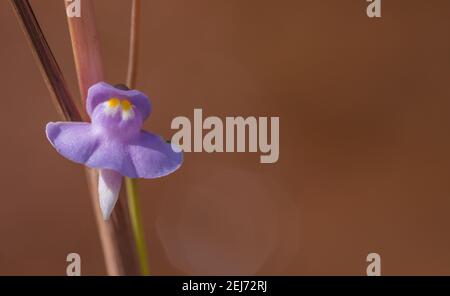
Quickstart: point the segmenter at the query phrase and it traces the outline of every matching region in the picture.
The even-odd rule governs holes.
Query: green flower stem
[[[137,180],[129,178],[125,178],[126,189],[128,201],[129,211],[131,223],[137,251],[141,274],[144,275],[149,275],[148,257],[147,256],[146,244],[143,229],[139,201],[137,186]]]

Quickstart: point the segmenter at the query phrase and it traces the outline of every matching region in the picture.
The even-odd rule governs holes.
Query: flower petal
[[[108,220],[118,199],[121,186],[122,182],[122,176],[118,173],[112,170],[103,170],[103,169],[99,171],[99,182],[98,186],[99,200],[100,207],[103,215],[104,220]]]
[[[158,178],[169,174],[175,171],[181,166],[183,159],[183,155],[181,151],[176,152],[172,149],[172,145],[160,137],[148,132],[142,131],[137,138],[128,145],[128,149],[130,157],[132,160],[136,173],[137,177],[142,178]]]
[[[130,101],[137,109],[141,114],[144,121],[150,114],[151,112],[151,104],[148,97],[140,91],[136,90],[122,90],[108,84],[104,82],[99,82],[89,88],[87,98],[86,105],[87,113],[91,116],[96,106],[112,98],[126,99]]]
[[[110,140],[99,140],[100,144],[94,152],[85,163],[89,167],[115,170],[124,176],[132,178],[148,178],[148,179],[161,177],[171,173],[180,167],[183,159],[182,153],[172,150],[171,144],[166,143],[162,138],[153,134],[147,132],[141,131],[137,136],[126,141]]]
[[[98,147],[98,140],[91,131],[91,126],[89,123],[67,122],[51,122],[47,124],[46,129],[47,138],[58,152],[65,157],[75,162],[84,164]]]
[[[143,131],[131,138],[113,137],[107,134],[102,135],[94,132],[92,125],[85,123],[59,122],[47,124],[46,130],[48,139],[59,153],[65,157],[75,162],[84,164],[89,167],[93,168],[114,170],[124,176],[132,178],[157,178],[170,174],[179,168],[183,160],[183,156],[182,152],[174,151],[171,144],[167,143],[159,136]]]
[[[99,140],[99,144],[97,148],[90,156],[85,163],[85,165],[92,168],[107,169],[113,170],[120,173],[124,176],[135,178],[137,177],[136,171],[133,164],[131,159],[127,150],[127,146],[124,142],[119,139],[113,139],[106,137],[100,137]]]

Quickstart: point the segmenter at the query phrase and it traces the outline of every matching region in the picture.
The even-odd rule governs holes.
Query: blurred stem
[[[119,198],[114,210],[109,221],[104,221],[98,203],[98,192],[97,187],[98,183],[98,171],[90,169],[88,172],[88,179],[90,186],[95,211],[105,258],[106,266],[109,275],[134,275],[139,274],[139,265],[135,246],[133,242],[133,232],[131,228],[131,223],[126,200]],[[92,0],[85,0],[81,2],[81,17],[67,17],[68,21],[80,91],[82,95],[83,104],[86,101],[87,93],[89,87],[98,82],[104,80],[102,61],[100,51],[99,41],[96,28],[94,8]],[[68,6],[71,2],[64,1]]]
[[[127,194],[129,209],[129,213],[138,255],[139,259],[140,270],[142,275],[149,275],[149,270],[146,244],[140,210],[139,199],[137,187],[137,180],[125,177],[125,181]],[[140,22],[141,12],[141,0],[133,0],[132,5],[130,31],[129,53],[127,79],[127,85],[130,89],[135,88],[138,67]]]
[[[140,266],[140,270],[142,275],[149,275],[148,259],[147,256],[146,243],[144,235],[141,217],[139,201],[136,180],[137,179],[125,178],[126,188],[128,200],[129,210],[133,232],[135,240]]]

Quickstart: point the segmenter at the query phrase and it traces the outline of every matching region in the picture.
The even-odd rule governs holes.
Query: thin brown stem
[[[137,74],[138,70],[138,60],[140,44],[140,32],[141,10],[141,0],[133,0],[132,3],[131,21],[130,30],[130,43],[128,64],[127,81],[127,86],[131,89],[135,87]]]
[[[139,265],[133,240],[133,234],[131,229],[127,203],[121,194],[115,208],[109,221],[105,222],[102,217],[98,202],[97,186],[98,174],[96,170],[88,170],[88,175],[96,216],[105,257],[108,274],[113,275],[135,275],[139,274]],[[85,102],[87,94],[88,88],[92,85],[100,81],[104,80],[103,68],[102,64],[98,37],[96,28],[93,1],[89,0],[85,0],[81,2],[81,17],[68,17],[68,21],[77,71],[80,90],[83,102]]]

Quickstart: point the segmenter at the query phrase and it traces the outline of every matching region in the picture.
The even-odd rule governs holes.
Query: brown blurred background
[[[170,177],[140,182],[143,215],[152,274],[220,274],[365,275],[367,253],[378,252],[382,260],[382,274],[450,274],[450,133],[450,2],[446,0],[425,1],[413,0],[382,1],[382,19],[369,19],[365,12],[368,3],[363,0],[246,0],[145,0],[138,88],[151,96],[155,111],[145,127],[168,138],[175,132],[170,129],[171,119],[181,115],[193,118],[193,108],[202,108],[205,116],[280,116],[280,160],[274,165],[260,164],[258,153],[187,153],[182,169]],[[67,253],[75,252],[81,255],[83,274],[105,274],[105,267],[83,168],[60,157],[47,142],[44,132],[45,124],[58,118],[42,78],[8,1],[0,0],[0,83],[1,87],[0,130],[1,139],[0,274],[28,275],[65,274]],[[130,0],[95,0],[98,23],[108,82],[119,83],[125,81],[128,41]],[[32,4],[74,94],[78,95],[77,86],[63,0],[33,0]]]

